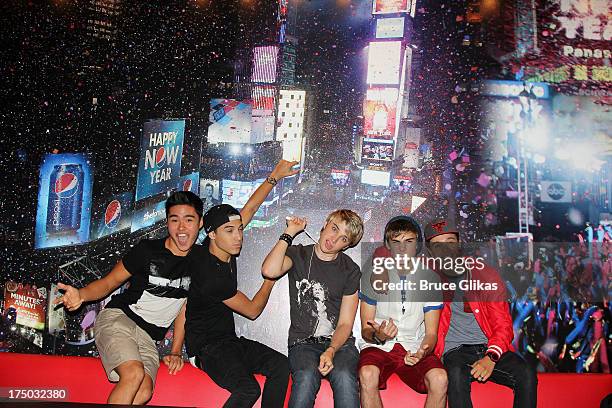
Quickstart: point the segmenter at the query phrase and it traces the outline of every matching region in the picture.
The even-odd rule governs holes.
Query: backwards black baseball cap
[[[223,204],[214,206],[207,211],[203,216],[204,220],[204,229],[207,234],[213,231],[224,224],[241,218],[240,212],[235,208],[228,204]]]

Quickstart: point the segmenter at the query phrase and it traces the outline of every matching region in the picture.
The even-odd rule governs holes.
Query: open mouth
[[[179,245],[188,245],[189,243],[189,236],[186,234],[178,234],[177,237],[177,241]]]
[[[331,242],[326,240],[325,243],[325,248],[328,250],[332,250],[333,248],[333,244]]]

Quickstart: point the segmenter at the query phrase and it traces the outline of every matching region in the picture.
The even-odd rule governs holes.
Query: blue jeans
[[[288,408],[306,408],[313,407],[320,387],[322,377],[318,369],[321,354],[328,348],[329,342],[318,344],[297,344],[290,347],[288,353],[290,369],[293,383]],[[348,340],[336,353],[333,360],[333,369],[327,376],[332,388],[335,408],[358,408],[360,404],[358,386],[357,369],[359,354],[353,342]]]
[[[448,404],[450,408],[472,408],[471,395],[471,382],[476,381],[471,375],[471,364],[484,357],[487,348],[486,345],[463,345],[446,352],[443,357],[443,363],[447,370],[448,380]],[[495,383],[506,386],[512,389],[514,393],[513,408],[535,408],[537,401],[537,378],[535,370],[526,363],[524,359],[514,352],[507,351],[503,354],[495,366],[489,380]]]

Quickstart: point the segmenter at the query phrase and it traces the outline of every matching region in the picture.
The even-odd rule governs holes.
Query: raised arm
[[[297,162],[290,162],[282,159],[276,166],[266,181],[265,181],[256,189],[240,212],[241,213],[242,221],[245,228],[248,225],[259,208],[278,181],[285,177],[297,174],[300,170],[292,170],[292,167],[299,163]]]
[[[65,291],[64,295],[55,301],[56,305],[61,302],[70,311],[77,310],[85,302],[93,301],[101,299],[105,297],[112,292],[132,276],[124,266],[122,261],[119,261],[108,275],[102,278],[92,282],[83,288],[79,289],[73,287],[62,283],[58,283],[58,288]]]
[[[292,260],[286,255],[286,251],[289,246],[288,242],[280,238],[279,240],[264,260],[262,267],[262,273],[265,278],[276,279],[284,275],[293,265]],[[291,217],[287,222],[287,227],[284,233],[292,237],[293,238],[302,231],[303,231],[306,225],[306,218]]]
[[[243,293],[239,291],[232,297],[222,302],[234,311],[252,320],[254,320],[261,314],[267,303],[275,282],[273,280],[265,279],[259,290],[251,300]]]

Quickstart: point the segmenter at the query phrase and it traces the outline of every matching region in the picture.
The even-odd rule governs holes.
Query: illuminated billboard
[[[395,18],[381,18],[376,20],[376,31],[375,35],[377,39],[390,38],[402,38],[404,35],[404,17],[399,17]]]
[[[571,94],[608,96],[612,95],[610,84],[612,80],[612,68],[609,63],[611,55],[610,44],[612,33],[610,21],[610,1],[578,0],[565,1],[553,0],[541,0],[536,12],[537,26],[537,43],[530,42],[534,35],[526,35],[517,47],[525,48],[530,46],[537,47],[539,57],[535,59],[525,59],[525,77],[530,81],[538,81],[557,84],[562,92]]]
[[[222,200],[223,204],[228,204],[236,208],[241,209],[246,203],[257,187],[252,181],[241,181],[224,179],[222,182]]]
[[[362,145],[362,159],[365,160],[375,161],[390,162],[393,160],[394,146],[394,140],[378,139],[372,139],[364,138]]]
[[[368,50],[368,57],[367,78],[366,82],[371,85],[397,85],[400,81],[401,59],[401,41],[386,41],[384,42],[370,42]]]
[[[137,231],[141,229],[149,227],[157,223],[162,221],[166,219],[165,204],[165,198],[162,201],[144,206],[145,207],[134,211],[132,216],[131,231],[132,233]]]
[[[132,213],[133,193],[128,192],[123,193],[111,196],[104,201],[100,203],[92,216],[91,230],[90,234],[91,240],[96,240],[124,229],[130,228],[132,219]]]
[[[350,170],[334,169],[331,170],[331,174],[332,180],[334,185],[343,186],[347,185],[348,182],[350,177]]]
[[[258,83],[275,83],[276,81],[277,64],[278,54],[278,46],[262,46],[258,47],[255,47],[253,51],[253,67],[251,79],[251,82]]]
[[[231,99],[211,99],[210,104],[211,108],[209,117],[210,125],[208,129],[208,143],[250,143],[251,133],[251,122],[252,110],[250,104]]]
[[[40,172],[37,211],[35,233],[35,249],[81,244],[89,242],[92,198],[93,171],[90,157],[85,154],[46,154],[40,168]]]
[[[396,126],[397,104],[399,93],[397,88],[369,88],[366,93],[366,98],[364,102],[364,135],[369,138],[374,138],[393,139],[396,134]]]
[[[180,177],[185,125],[185,120],[166,121],[162,120],[149,120],[144,123],[142,137],[136,192],[137,201],[172,189]]]
[[[389,187],[390,181],[390,172],[372,170],[364,169],[361,173],[361,183],[366,184],[378,186]]]
[[[256,85],[252,87],[251,96],[253,108],[252,113],[251,138],[251,143],[260,143],[274,140],[274,122],[275,120],[274,113],[276,102],[276,90],[274,86],[266,85]]]
[[[372,14],[379,14],[394,13],[405,12],[409,11],[411,0],[373,0],[373,9]]]

